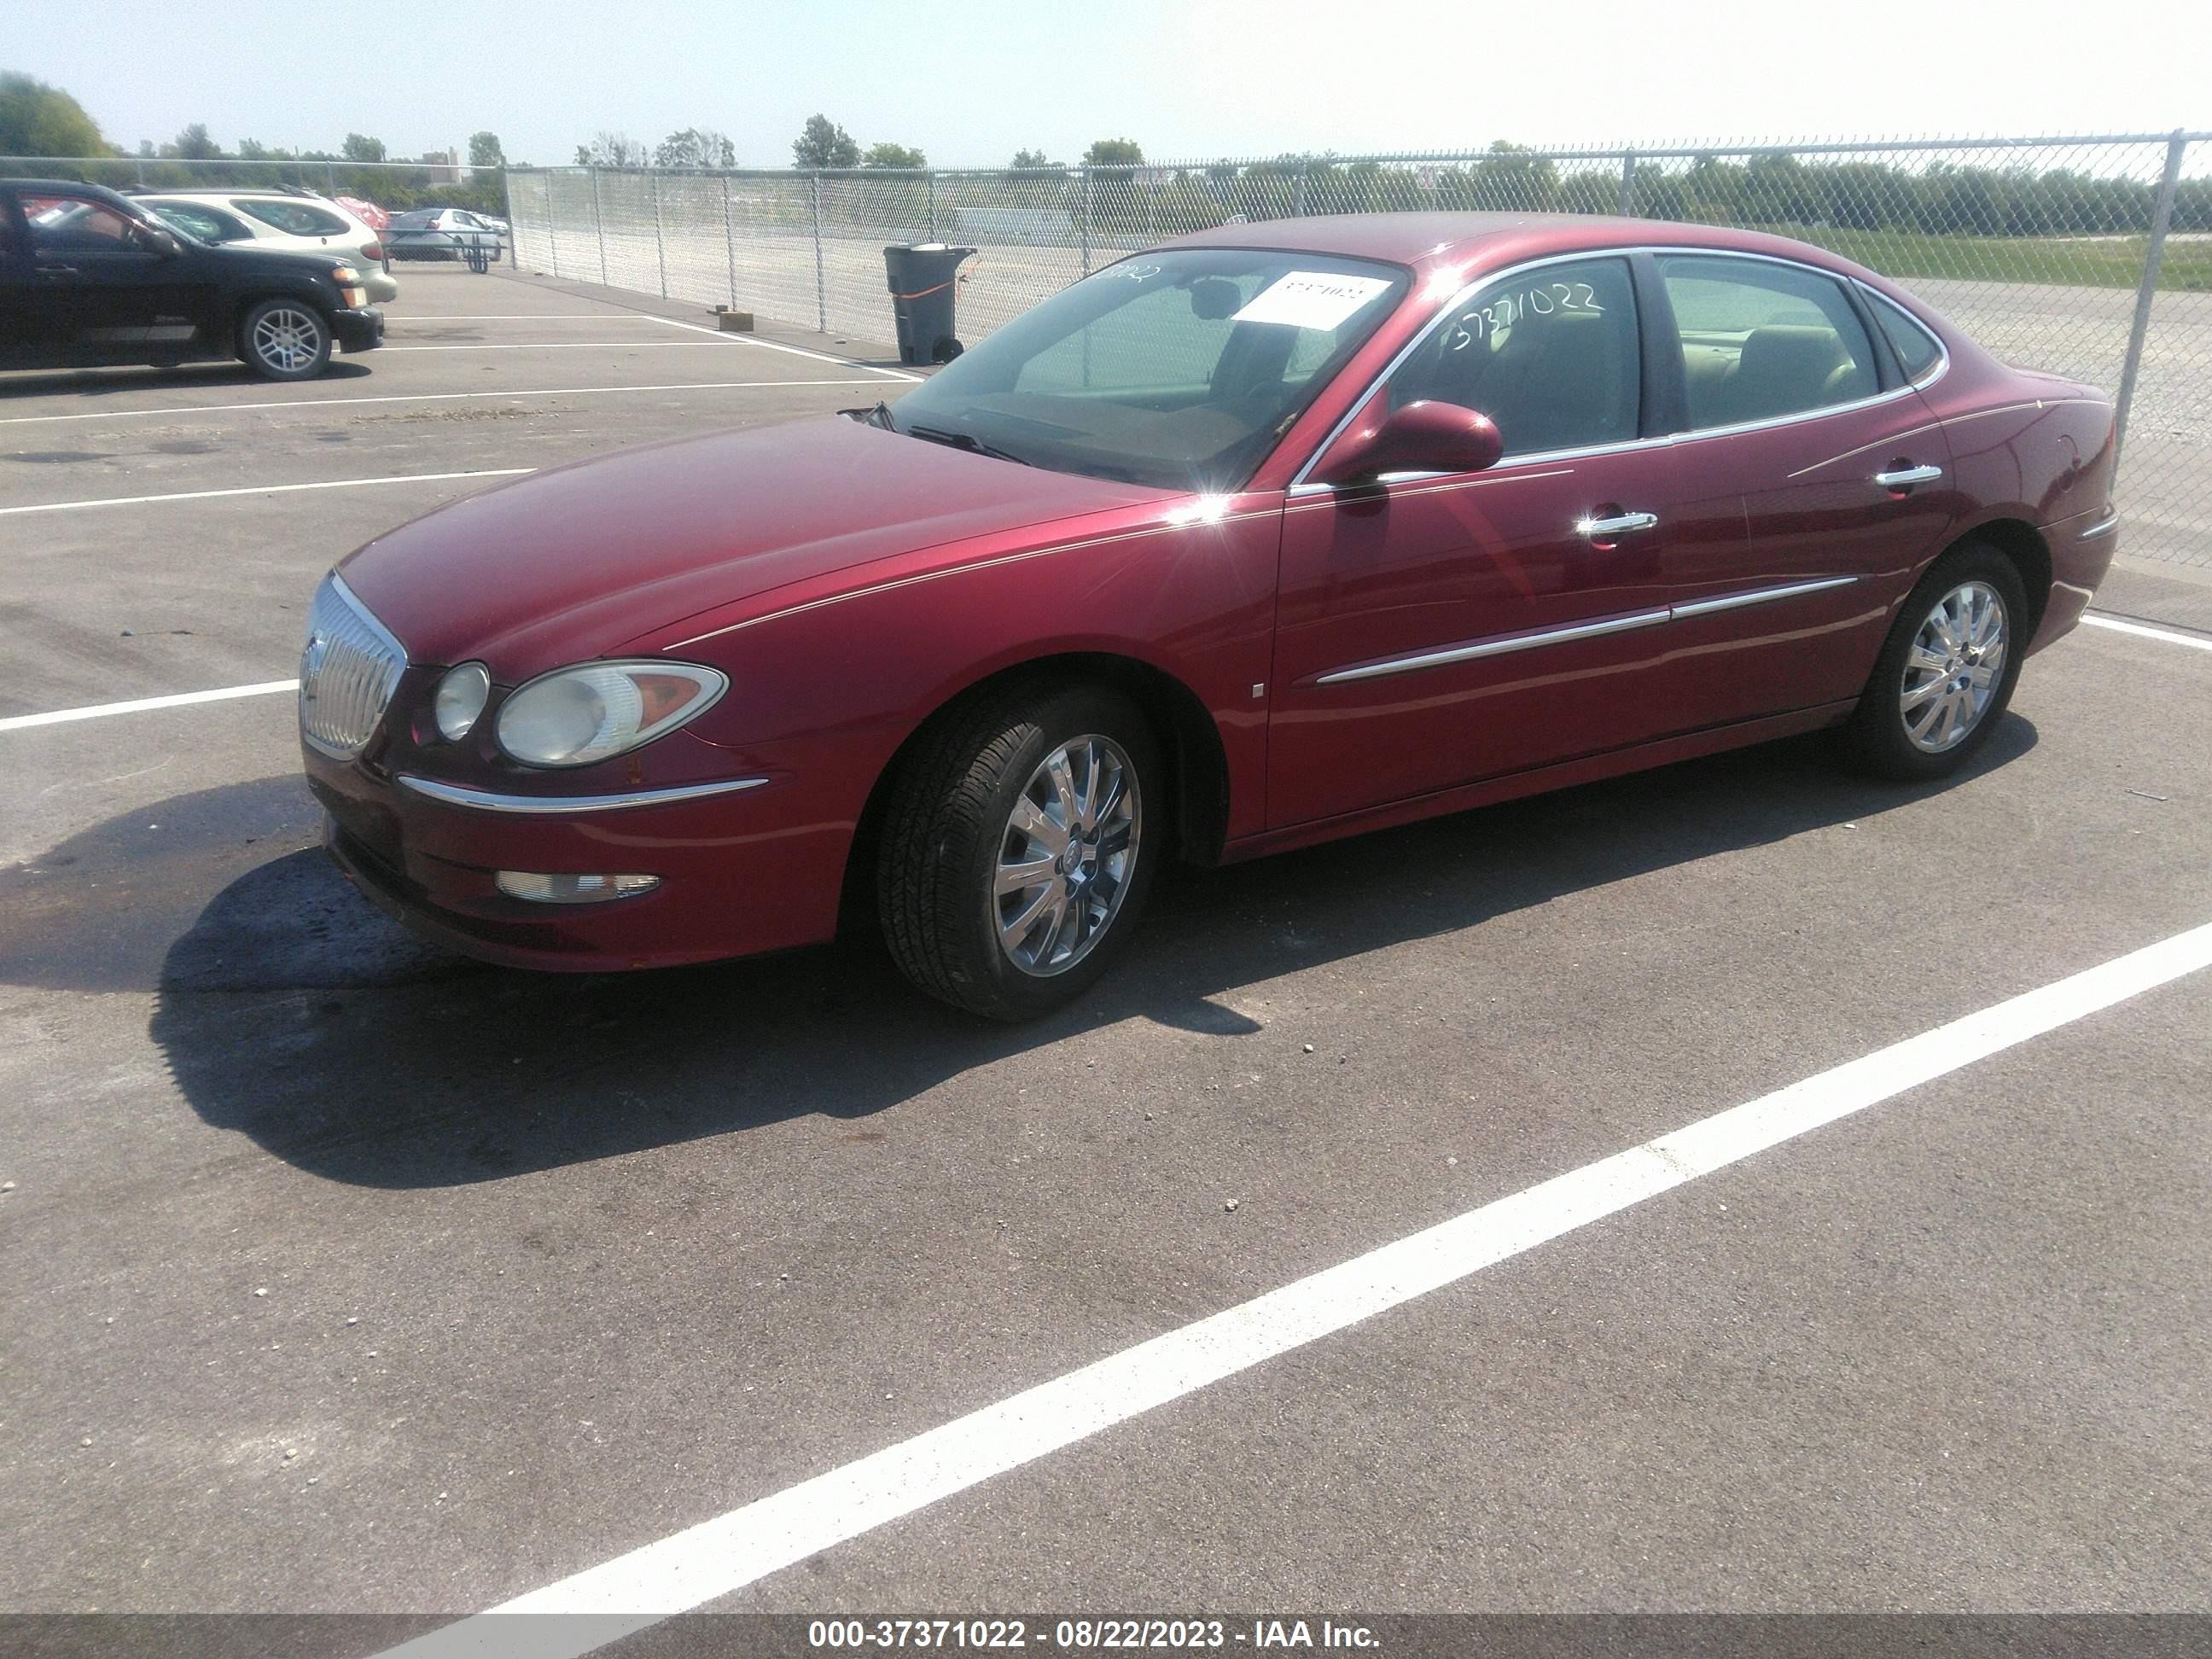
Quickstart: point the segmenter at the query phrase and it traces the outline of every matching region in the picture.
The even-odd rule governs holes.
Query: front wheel
[[[1931,781],[1957,771],[1989,737],[2007,708],[2020,672],[2030,623],[2027,595],[2015,565],[1993,546],[1968,542],[1944,554],[1914,587],[1894,623],[1847,731],[1859,760],[1881,775],[1905,781]]]
[[[265,378],[279,380],[304,380],[319,374],[327,364],[333,347],[329,325],[319,311],[304,301],[288,297],[262,301],[247,310],[240,329],[240,355],[246,362]]]
[[[1158,746],[1144,718],[1127,699],[1103,689],[1028,690],[994,696],[949,718],[904,762],[889,804],[877,888],[884,937],[901,969],[930,994],[978,1014],[1010,1022],[1037,1018],[1071,1001],[1100,977],[1135,927],[1162,851],[1164,805]]]

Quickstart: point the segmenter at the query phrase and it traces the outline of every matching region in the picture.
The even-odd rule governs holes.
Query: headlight
[[[504,702],[495,728],[501,747],[515,760],[541,768],[587,765],[641,745],[703,713],[717,701],[727,687],[727,678],[712,668],[649,660],[584,664],[553,672],[528,684]]]
[[[489,672],[483,664],[471,662],[450,670],[440,681],[434,700],[434,715],[438,730],[447,741],[458,741],[469,734],[488,700],[491,682]]]

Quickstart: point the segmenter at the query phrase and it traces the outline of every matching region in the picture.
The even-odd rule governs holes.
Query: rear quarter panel
[[[2109,567],[2118,537],[2109,533],[2083,541],[2081,532],[2103,520],[2112,508],[2115,452],[2114,407],[2099,389],[2062,379],[1971,362],[1929,389],[1928,400],[1942,423],[1953,453],[1953,482],[1962,508],[1958,534],[2002,520],[2021,520],[2036,529],[2051,557],[2051,596],[2028,649],[2039,650],[2072,629]]]

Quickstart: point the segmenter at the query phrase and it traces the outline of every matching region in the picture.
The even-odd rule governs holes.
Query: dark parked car
[[[235,356],[271,380],[303,380],[321,373],[336,347],[354,352],[380,343],[384,319],[368,304],[360,269],[343,257],[259,251],[249,246],[210,246],[158,222],[132,199],[97,186],[66,181],[0,180],[0,367],[46,368],[107,362],[169,363]]]
[[[394,215],[384,239],[393,259],[467,259],[472,252],[483,258],[495,260],[501,256],[505,227],[462,209],[444,208],[412,210]]]
[[[354,553],[315,597],[301,685],[305,763],[337,857],[364,892],[456,948],[514,964],[599,971],[702,960],[829,939],[851,902],[873,908],[895,957],[929,992],[986,1015],[1025,1018],[1073,997],[1125,942],[1163,862],[1232,860],[1826,726],[1883,775],[1925,781],[1954,772],[1993,732],[2026,659],[2074,628],[2115,550],[2113,406],[2096,387],[2006,367],[1891,282],[1803,243],[1705,226],[1571,216],[1404,215],[1226,226],[1108,266],[998,331],[890,408],[673,441],[564,466],[449,506]]]

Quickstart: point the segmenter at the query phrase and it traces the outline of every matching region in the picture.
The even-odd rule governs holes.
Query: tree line
[[[1635,167],[1632,211],[1644,218],[2003,238],[2142,234],[2149,226],[2156,186],[2149,179],[2112,176],[2080,166],[1984,165],[1943,158],[1924,162],[1761,155],[1739,159],[1712,152],[1683,161],[1641,161]],[[1091,173],[1085,208],[1108,220],[1138,212],[1161,235],[1221,222],[1225,217],[1401,210],[1615,212],[1622,202],[1620,171],[1610,164],[1567,167],[1502,140],[1474,162],[1431,164],[1289,155],[1256,163],[1151,169],[1137,141],[1119,137],[1095,140],[1073,165]],[[69,94],[24,74],[0,73],[0,155],[118,158],[115,182],[172,188],[198,182],[283,181],[361,194],[398,208],[434,201],[500,210],[498,169],[508,164],[497,134],[481,131],[470,138],[467,182],[451,177],[458,158],[441,152],[396,159],[377,137],[349,132],[337,150],[291,150],[244,138],[227,152],[199,122],[126,158]],[[626,169],[734,169],[739,159],[727,134],[701,125],[672,133],[654,146],[605,130],[575,149],[577,164]],[[816,112],[790,144],[795,169],[915,171],[928,167],[923,149],[889,140],[862,146],[843,125]],[[1007,201],[1024,205],[1076,207],[1071,189],[1049,176],[1069,167],[1025,147],[1007,164]],[[2212,178],[2180,180],[2172,217],[2176,231],[2212,231]],[[218,170],[228,160],[284,163],[246,176]],[[403,160],[415,165],[369,171],[367,165]]]
[[[1986,166],[1942,159],[1918,163],[1771,154],[1739,160],[1716,155],[1635,163],[1630,210],[1640,218],[1770,227],[1786,232],[1817,228],[1999,238],[2146,234],[2153,216],[2156,183],[2069,167]],[[1134,160],[1085,158],[1088,185],[1066,186],[1009,169],[1002,189],[1010,204],[1078,207],[1078,193],[1088,191],[1087,210],[1107,224],[1138,217],[1158,236],[1210,227],[1229,219],[1416,210],[1614,214],[1623,206],[1623,170],[1617,161],[1567,166],[1502,141],[1480,160],[1455,163],[1399,162],[1291,155],[1253,163],[1153,168]],[[2212,230],[2212,179],[2184,179],[2177,184],[2171,227],[2177,231]]]
[[[488,130],[472,135],[468,149],[469,179],[459,179],[459,156],[437,150],[417,157],[392,155],[382,138],[349,131],[336,149],[286,148],[246,137],[228,150],[211,135],[207,123],[191,123],[167,141],[141,140],[131,153],[111,143],[77,100],[66,92],[27,75],[0,72],[0,155],[98,160],[101,165],[78,167],[89,181],[115,186],[179,190],[204,185],[239,188],[283,184],[362,197],[391,209],[450,204],[501,213],[505,195],[498,171],[507,164],[499,137]]]
[[[726,134],[711,128],[690,128],[673,134],[652,147],[624,132],[603,130],[574,149],[576,165],[631,171],[654,169],[732,170],[739,166],[735,144]],[[843,125],[818,112],[808,118],[791,145],[793,169],[805,172],[853,170],[921,171],[929,167],[925,150],[893,141],[878,141],[864,148]],[[1078,164],[1087,167],[1142,165],[1142,147],[1125,137],[1095,140]],[[1066,164],[1051,161],[1042,150],[1018,149],[1009,165],[1011,169],[1030,171],[1066,170]]]

